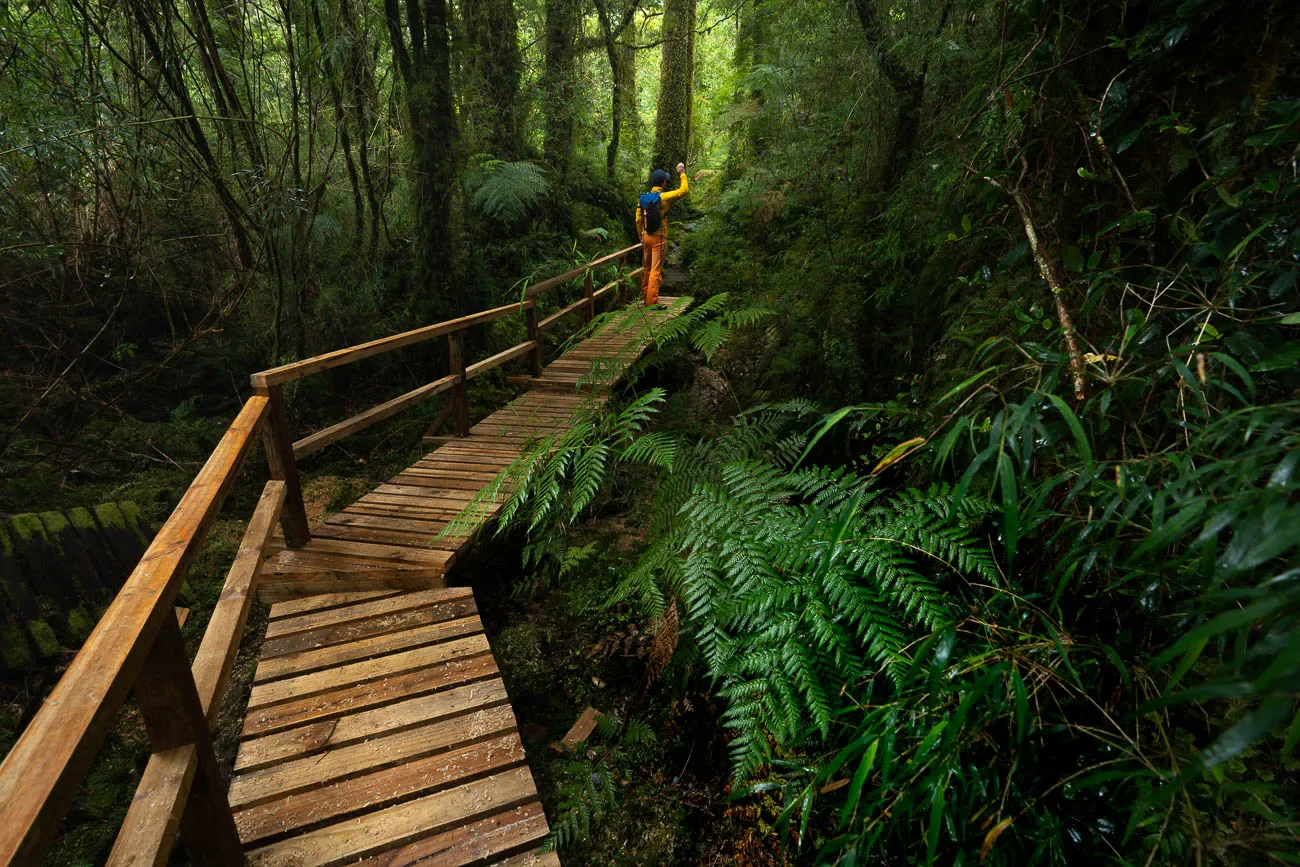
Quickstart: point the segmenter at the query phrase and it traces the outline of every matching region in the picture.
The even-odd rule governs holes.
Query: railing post
[[[586,302],[585,315],[585,320],[588,324],[594,319],[595,313],[595,303],[593,289],[593,282],[592,271],[588,269],[584,277],[584,293]]]
[[[529,354],[531,376],[540,377],[542,369],[542,349],[540,335],[537,304],[534,298],[532,304],[526,310],[526,317],[528,340],[533,342],[534,346]]]
[[[458,378],[451,390],[455,435],[459,437],[468,436],[470,432],[464,342],[464,332],[459,330],[448,333],[449,346],[450,373]]]
[[[233,865],[246,863],[216,759],[209,729],[198,695],[178,623],[169,610],[164,610],[162,626],[133,686],[154,753],[193,746],[198,763],[181,819],[181,836],[192,861],[201,865]]]
[[[288,548],[299,548],[311,539],[293,449],[293,442],[281,386],[275,385],[259,390],[269,398],[268,417],[263,432],[263,439],[269,465],[271,478],[285,483],[286,497],[281,517],[281,522]]]

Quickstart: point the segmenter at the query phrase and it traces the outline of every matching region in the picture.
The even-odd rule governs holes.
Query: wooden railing
[[[275,523],[281,522],[287,545],[297,548],[310,539],[298,477],[296,460],[444,391],[450,391],[457,435],[469,433],[466,384],[479,374],[526,355],[535,376],[542,365],[541,331],[573,312],[583,311],[588,322],[594,316],[596,301],[641,272],[623,273],[623,263],[640,248],[632,246],[526,289],[521,302],[376,340],[252,375],[253,392],[66,671],[0,766],[0,864],[36,864],[55,840],[61,823],[129,693],[134,692],[153,750],[108,861],[112,864],[165,864],[179,830],[195,864],[243,864],[240,844],[213,748],[211,731],[231,672]],[[444,335],[448,336],[451,373],[294,443],[282,393],[284,383]],[[187,657],[173,606],[181,585],[260,431],[271,474],[251,519],[193,663]],[[526,316],[528,340],[473,364],[465,363],[464,331],[515,313]],[[538,321],[537,296],[580,278],[585,282],[582,299]],[[619,278],[593,292],[593,270],[617,262]]]

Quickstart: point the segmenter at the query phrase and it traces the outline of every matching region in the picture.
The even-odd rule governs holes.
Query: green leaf
[[[1010,677],[1015,705],[1016,739],[1017,743],[1023,742],[1027,732],[1029,715],[1027,691],[1022,677],[1018,671],[1013,668]]]
[[[809,455],[818,442],[834,427],[851,413],[862,408],[857,405],[843,407],[824,417],[816,433],[811,437],[807,446],[793,467],[798,468]]]
[[[1062,249],[1062,259],[1065,266],[1068,271],[1075,274],[1083,273],[1084,267],[1084,259],[1082,254],[1078,247],[1071,245]]]
[[[1009,562],[1014,561],[1018,543],[1020,524],[1020,515],[1017,494],[1017,483],[1011,456],[1005,451],[999,454],[998,468],[999,472],[999,485],[1002,507],[1004,541]]]
[[[937,780],[932,789],[932,801],[927,832],[927,864],[933,864],[939,840],[939,836],[942,824],[942,818],[945,805],[945,794],[947,786]]]
[[[996,366],[990,366],[966,379],[937,399],[936,403],[941,404],[946,402],[951,398],[963,391],[969,386],[992,371],[999,368]]]
[[[1183,773],[1182,780],[1189,781],[1242,753],[1267,734],[1277,724],[1293,714],[1293,703],[1290,696],[1271,699],[1212,742]]]
[[[874,763],[879,746],[879,739],[873,741],[867,748],[850,783],[845,802],[841,809],[839,817],[839,825],[844,826],[856,811],[863,786]]]
[[[1077,416],[1059,395],[1049,393],[1048,398],[1061,414],[1074,437],[1077,447],[1087,466],[1088,472],[1092,473],[1093,455],[1089,441]]]

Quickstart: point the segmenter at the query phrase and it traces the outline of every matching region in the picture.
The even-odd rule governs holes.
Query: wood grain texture
[[[459,715],[476,708],[496,706],[509,700],[500,677],[404,700],[397,703],[346,715],[338,719],[317,722],[258,738],[246,740],[240,746],[235,765],[236,772],[242,773],[331,748],[335,748],[445,718]]]
[[[250,865],[284,865],[288,867],[322,867],[344,863],[406,844],[427,835],[459,826],[468,818],[507,811],[535,801],[536,791],[531,775],[525,766],[367,814],[364,822],[345,820],[248,852]]]
[[[334,719],[369,708],[387,705],[411,697],[431,693],[457,685],[467,683],[497,674],[498,670],[494,659],[487,653],[478,656],[452,660],[442,664],[386,677],[378,682],[351,685],[309,697],[249,711],[245,718],[241,735],[246,738],[260,736],[297,727],[311,722]]]

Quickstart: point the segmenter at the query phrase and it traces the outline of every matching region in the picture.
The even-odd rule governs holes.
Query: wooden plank
[[[344,687],[351,686],[452,660],[489,652],[487,640],[481,633],[446,642],[393,654],[379,658],[339,666],[335,668],[255,686],[251,690],[248,705],[249,709],[306,697]]]
[[[449,375],[424,385],[299,440],[293,443],[293,456],[298,460],[346,437],[389,418],[411,406],[453,387],[457,381],[457,377]]]
[[[474,777],[510,769],[524,762],[524,750],[517,734],[512,733],[462,749],[419,759],[333,784],[325,789],[308,790],[238,812],[235,818],[242,840],[246,844],[321,823],[351,812],[376,808],[416,795],[439,790]]]
[[[36,863],[55,837],[61,822],[165,620],[175,624],[173,604],[180,585],[265,418],[268,405],[266,397],[254,396],[248,400],[82,647],[0,767],[0,863]]]
[[[495,661],[488,652],[475,657],[453,660],[444,664],[389,677],[379,682],[355,685],[294,701],[250,711],[244,721],[241,737],[255,737],[293,728],[315,721],[332,719],[373,707],[383,706],[400,700],[488,677],[499,673]]]
[[[402,517],[428,521],[445,522],[456,515],[459,510],[423,506],[416,500],[409,500],[400,503],[366,500],[353,505],[335,517],[358,515]]]
[[[455,332],[449,336],[449,368],[452,375],[456,377],[451,399],[454,432],[458,436],[467,435],[469,427],[469,417],[467,388],[468,378],[466,364],[466,356],[463,332]]]
[[[454,551],[459,551],[467,545],[464,537],[441,539],[434,538],[437,531],[429,532],[416,532],[334,524],[328,524],[316,529],[317,537],[337,541],[356,541],[397,545],[408,545],[424,549]],[[417,583],[403,581],[402,583],[411,586],[422,586]],[[377,576],[371,574],[367,576],[377,580]],[[445,586],[444,580],[437,586]]]
[[[215,725],[247,620],[255,588],[263,566],[264,552],[285,501],[285,484],[274,480],[267,483],[247,528],[193,663],[192,670],[198,693],[209,726]]]
[[[557,752],[562,753],[571,752],[580,744],[585,742],[597,728],[597,720],[603,715],[593,707],[588,707],[580,716],[558,744],[552,744],[552,748],[559,746]]]
[[[448,476],[435,470],[412,467],[403,472],[403,477],[418,477],[439,482],[438,487],[448,491],[462,491],[472,495],[488,485],[489,481],[459,479]],[[399,478],[393,478],[392,482],[398,482]]]
[[[544,330],[569,315],[578,311],[585,310],[588,306],[588,299],[584,297],[552,314],[541,320],[538,324],[538,330]]]
[[[508,696],[500,677],[410,699],[327,721],[318,722],[242,742],[234,768],[240,774],[292,759],[398,732],[412,727],[462,715],[474,709],[491,707],[508,702]]]
[[[115,867],[130,865],[161,867],[167,863],[179,829],[184,805],[190,792],[197,767],[197,749],[192,745],[185,745],[163,752],[153,753],[143,773],[106,863]],[[156,802],[155,794],[165,799]]]
[[[383,634],[456,619],[476,614],[477,608],[472,595],[431,605],[393,612],[386,612],[362,619],[328,625],[282,637],[265,639],[261,649],[261,660],[344,643]]]
[[[407,593],[388,598],[368,600],[326,611],[316,611],[272,622],[268,626],[265,637],[269,640],[316,629],[398,612],[410,609],[451,602],[473,596],[470,588],[443,588],[411,593]]]
[[[286,490],[285,505],[281,512],[281,522],[286,542],[292,548],[301,547],[310,539],[310,535],[292,443],[292,436],[281,389],[277,386],[263,390],[268,399],[267,422],[263,431],[264,446],[271,478],[285,482]]]
[[[485,359],[467,366],[465,375],[467,380],[472,380],[482,373],[500,366],[514,359],[533,351],[539,345],[535,340],[529,340],[497,353]]]
[[[326,569],[268,575],[258,587],[258,600],[267,603],[282,602],[315,595],[366,590],[397,590],[409,592],[446,586],[441,575],[413,571],[387,570],[381,568],[370,570],[331,571]]]
[[[381,597],[396,595],[397,591],[366,591],[366,592],[332,594],[316,596],[301,600],[276,604],[269,610],[268,619],[273,620],[313,611],[344,606]]]
[[[232,806],[241,809],[257,805],[354,775],[445,751],[455,746],[510,732],[515,729],[515,719],[508,704],[499,704],[458,716],[277,764],[236,775],[231,783],[228,797]]]
[[[395,851],[380,854],[359,863],[372,867],[454,867],[460,865],[481,863],[485,860],[537,845],[548,834],[549,829],[540,803],[534,802],[412,842]]]
[[[330,368],[348,364],[402,347],[426,341],[444,334],[455,333],[472,326],[485,323],[520,311],[535,302],[527,300],[522,303],[509,304],[456,319],[442,322],[360,344],[253,374],[250,378],[251,384],[256,388],[273,386],[296,380]]]
[[[236,864],[242,852],[229,805],[224,796],[224,784],[216,759],[208,724],[193,678],[179,626],[166,618],[132,688],[154,752],[170,752],[180,748],[193,748],[182,754],[187,764],[192,761],[195,767],[188,783],[178,780],[176,791],[164,792],[164,803],[134,802],[136,817],[121,828],[114,847],[125,862],[142,855],[153,863],[165,861],[174,843],[175,829],[169,818],[177,810],[191,860],[200,865]],[[188,790],[184,799],[178,797],[182,785]]]
[[[453,558],[444,552],[421,550],[388,545],[342,542],[332,542],[325,540],[315,540],[306,547],[283,552],[305,558],[317,557],[321,555],[341,555],[349,559],[371,562],[376,564],[397,566],[401,564],[431,567],[443,567]]]
[[[393,513],[378,515],[369,515],[359,512],[346,512],[333,516],[329,520],[330,524],[378,529],[404,530],[422,534],[428,539],[440,532],[447,524],[446,520],[438,516],[438,513],[412,514],[417,511],[413,506],[409,512],[404,507],[398,506]]]
[[[509,857],[493,863],[493,867],[561,867],[560,859],[554,851],[543,851],[539,849]]]
[[[493,811],[501,812],[536,801],[536,790],[529,769],[522,767],[367,814],[364,823],[345,820],[248,852],[249,864],[270,867],[325,867],[379,853],[413,841],[428,834],[459,825],[467,818]]]
[[[360,639],[348,643],[314,649],[261,661],[255,671],[254,682],[260,684],[270,682],[287,677],[300,675],[360,660],[418,647],[423,647],[483,632],[483,625],[477,615],[465,617]]]
[[[391,494],[381,493],[377,490],[354,505],[368,507],[378,507],[409,508],[421,511],[453,517],[463,511],[463,504],[447,506],[429,502],[426,497],[401,494]]]

